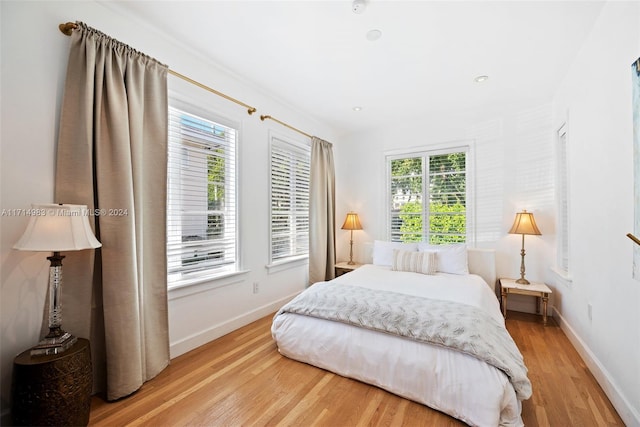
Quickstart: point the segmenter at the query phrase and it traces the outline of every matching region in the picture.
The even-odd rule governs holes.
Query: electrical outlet
[[[253,282],[253,293],[256,294],[259,292],[259,282]]]
[[[588,318],[591,322],[592,318],[592,307],[591,303],[588,303],[587,307],[588,313]]]

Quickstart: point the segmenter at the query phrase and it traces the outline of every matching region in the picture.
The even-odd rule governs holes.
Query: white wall
[[[570,182],[570,256],[572,283],[556,278],[553,282],[557,295],[555,307],[564,330],[573,341],[628,425],[640,425],[640,280],[632,279],[633,243],[625,235],[633,230],[633,215],[640,213],[640,206],[633,206],[633,165],[631,79],[631,65],[640,55],[640,2],[613,2],[607,3],[590,35],[572,66],[554,100],[553,124],[557,127],[566,120],[568,127],[568,150]],[[589,303],[592,307],[591,320],[588,314]]]
[[[410,119],[403,123],[339,138],[333,130],[279,103],[256,88],[141,24],[120,15],[112,4],[90,2],[0,2],[1,24],[1,136],[0,201],[2,209],[26,208],[33,202],[52,202],[57,123],[69,40],[56,29],[59,23],[79,19],[169,64],[172,68],[258,107],[258,114],[270,114],[335,143],[338,227],[349,209],[359,212],[365,230],[354,232],[355,259],[363,259],[366,243],[384,236],[384,152],[453,141],[471,141],[475,152],[477,202],[475,208],[477,246],[497,248],[499,277],[518,276],[520,239],[506,234],[516,212],[524,208],[534,212],[543,236],[527,236],[527,278],[548,282],[554,289],[555,315],[580,350],[628,425],[640,425],[640,314],[640,282],[631,279],[631,241],[624,236],[633,226],[630,65],[640,54],[640,12],[638,2],[609,2],[555,99],[535,105],[512,106],[506,111],[460,112]],[[267,139],[269,130],[299,138],[279,125],[248,116],[242,108],[195,90],[193,96],[206,98],[222,115],[241,122],[243,136],[240,154],[241,233],[244,267],[250,271],[237,282],[213,289],[206,284],[186,292],[173,292],[169,303],[172,352],[173,357],[269,312],[305,285],[307,277],[306,264],[270,274],[265,267],[267,260]],[[26,224],[26,217],[1,216],[0,229],[1,350],[0,355],[2,413],[7,413],[12,358],[38,341],[48,267],[44,254],[20,253],[11,249]],[[573,283],[565,284],[549,271],[555,262],[554,132],[567,117],[569,124]],[[348,231],[337,230],[339,260],[348,259]],[[533,304],[528,298],[515,299],[509,307],[532,312]],[[260,293],[252,294],[252,282],[260,283]],[[587,319],[587,304],[592,304],[592,320]]]
[[[631,81],[630,66],[640,55],[640,2],[612,2],[606,4],[597,24],[554,99],[543,105],[516,106],[504,111],[463,112],[423,118],[347,136],[336,149],[339,220],[351,209],[359,213],[364,230],[354,233],[356,259],[365,260],[367,246],[375,239],[385,239],[385,152],[409,147],[435,145],[452,141],[470,141],[475,150],[476,184],[476,246],[496,248],[498,277],[518,277],[520,237],[507,234],[515,213],[523,208],[533,212],[542,235],[526,237],[526,275],[528,279],[547,282],[553,290],[552,300],[557,318],[628,425],[640,425],[640,281],[632,279],[632,242],[625,235],[633,229],[633,201]],[[566,119],[569,129],[571,256],[573,283],[563,282],[552,270],[556,263],[555,133]],[[509,309],[533,312],[532,298],[510,298]],[[338,259],[348,259],[348,232],[338,230]],[[592,304],[592,320],[587,317],[587,304]]]
[[[530,280],[542,281],[546,279],[548,267],[554,258],[553,247],[555,237],[554,222],[553,151],[551,127],[551,104],[509,110],[513,112],[488,111],[482,114],[444,113],[440,116],[413,120],[398,126],[373,130],[344,137],[341,145],[336,148],[337,192],[338,218],[342,219],[348,210],[359,212],[364,231],[354,233],[354,257],[364,262],[366,246],[376,239],[387,239],[385,227],[385,153],[412,147],[435,147],[445,144],[468,144],[472,147],[476,173],[474,189],[476,202],[472,207],[475,220],[475,246],[497,249],[497,277],[519,277],[521,236],[506,234],[517,212],[523,209],[533,212],[543,236],[526,236],[526,277]],[[348,232],[338,230],[338,259],[348,259]],[[536,306],[534,300],[515,297],[508,307],[532,312]]]
[[[284,300],[303,289],[307,281],[307,263],[303,262],[281,271],[268,271],[265,266],[268,261],[268,135],[270,130],[300,141],[300,136],[270,121],[261,122],[258,114],[270,114],[327,140],[336,141],[334,130],[280,103],[257,88],[174,42],[166,39],[158,32],[121,14],[113,3],[86,1],[44,2],[1,1],[1,79],[1,209],[23,209],[36,202],[53,203],[54,169],[58,119],[70,39],[59,32],[58,23],[80,20],[156,58],[181,73],[257,107],[259,112],[251,116],[241,107],[170,77],[169,86],[173,89],[180,87],[203,100],[222,116],[241,123],[239,158],[240,229],[243,267],[249,272],[216,288],[210,283],[171,293],[169,304],[171,353],[173,357],[276,310]],[[8,412],[12,362],[15,356],[35,344],[39,338],[48,273],[46,254],[18,252],[12,249],[27,223],[27,217],[2,215],[0,224],[1,348],[0,356],[2,413]],[[252,293],[253,282],[259,282],[259,293]]]

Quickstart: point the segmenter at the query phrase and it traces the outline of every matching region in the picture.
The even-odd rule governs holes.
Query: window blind
[[[566,126],[563,125],[558,132],[558,149],[557,188],[559,229],[558,238],[558,266],[561,271],[568,275],[569,271],[569,231],[568,233],[569,211],[568,189],[569,187],[567,149],[567,141]]]
[[[439,155],[429,156],[429,240],[430,244],[453,243],[461,243],[466,242],[466,152],[457,152]]]
[[[419,242],[423,240],[423,222],[425,224],[426,208],[423,204],[425,190],[424,181],[424,157],[410,157],[391,160],[390,165],[391,225],[391,240],[401,242]]]
[[[414,242],[427,241],[432,244],[465,242],[467,233],[467,209],[467,182],[466,151],[455,151],[440,153],[424,152],[405,157],[388,159],[389,178],[390,237],[392,241],[405,242]],[[428,204],[423,203],[428,200]]]
[[[280,261],[290,257],[294,257],[308,254],[309,238],[309,192],[310,170],[310,150],[296,146],[276,138],[272,138],[271,145],[270,180],[270,218],[270,243],[271,249],[270,254],[271,262]]]
[[[236,269],[236,146],[237,130],[174,107],[169,107],[168,150],[167,237],[168,277],[170,285],[201,276]]]

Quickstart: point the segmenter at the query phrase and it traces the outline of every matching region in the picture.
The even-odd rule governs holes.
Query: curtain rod
[[[267,119],[272,120],[286,127],[303,135],[309,138],[312,138],[312,136],[294,127],[275,118],[269,115],[261,115],[260,117],[261,121],[263,121]]]
[[[249,106],[249,105],[216,90],[192,79],[173,70],[168,67],[167,72],[170,74],[201,88],[217,95],[246,108],[249,115],[251,115],[257,111],[255,107]],[[78,28],[78,24],[71,22],[66,22],[68,23],[59,24],[59,28],[62,33],[68,36],[71,36],[73,30]]]

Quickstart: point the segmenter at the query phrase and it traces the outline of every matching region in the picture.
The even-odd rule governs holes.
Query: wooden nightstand
[[[338,277],[344,274],[352,271],[362,266],[362,264],[358,264],[358,263],[350,265],[348,262],[340,262],[335,264],[335,276]]]
[[[546,284],[542,283],[531,282],[530,284],[520,284],[516,283],[515,279],[509,279],[501,278],[499,280],[501,289],[502,305],[503,316],[506,318],[507,306],[507,298],[508,294],[515,294],[535,296],[536,298],[536,310],[539,315],[540,313],[540,303],[542,300],[542,308],[543,324],[546,325],[547,321],[547,315],[548,299],[552,291]]]

